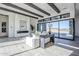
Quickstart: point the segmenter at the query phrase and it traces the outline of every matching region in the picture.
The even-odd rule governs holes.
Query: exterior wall
[[[0,14],[7,15],[8,15],[9,19],[8,20],[9,25],[8,30],[8,37],[17,37],[27,35],[25,34],[17,34],[17,31],[20,30],[19,25],[20,27],[19,21],[21,20],[25,20],[27,23],[27,30],[31,31],[30,30],[30,17],[28,17],[21,15],[13,13],[6,11],[0,10]]]

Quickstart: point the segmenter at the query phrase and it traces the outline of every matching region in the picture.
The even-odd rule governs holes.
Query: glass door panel
[[[2,28],[2,32],[5,33],[6,31],[6,22],[2,22],[2,26],[1,24]]]
[[[59,31],[58,26],[58,22],[54,22],[50,23],[50,29],[51,33],[52,33],[56,36],[54,37],[58,37],[58,29]]]
[[[73,39],[73,21],[71,20],[65,20],[63,21],[59,21],[59,36],[62,38]]]
[[[50,23],[46,23],[46,31],[49,32],[50,30]]]

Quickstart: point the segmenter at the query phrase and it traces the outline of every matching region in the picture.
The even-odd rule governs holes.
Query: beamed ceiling
[[[55,15],[53,14],[58,14],[62,12],[62,10],[67,9],[68,9],[71,4],[69,3],[0,3],[0,10],[3,10],[15,13],[23,15],[34,18],[36,18],[36,19],[45,17]]]

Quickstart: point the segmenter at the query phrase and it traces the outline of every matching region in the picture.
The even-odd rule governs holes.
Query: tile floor
[[[34,49],[25,44],[25,38],[24,37],[22,38],[0,38],[0,56],[79,56],[79,41],[77,37],[77,40],[73,41],[60,39],[55,39],[55,44],[51,46],[52,45],[47,44],[49,45],[44,49],[39,47],[39,48]]]

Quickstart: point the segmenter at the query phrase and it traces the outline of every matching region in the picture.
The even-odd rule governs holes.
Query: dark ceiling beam
[[[58,13],[60,13],[60,11],[54,3],[48,3],[48,5]]]
[[[49,16],[50,16],[50,13],[47,12],[43,10],[37,6],[31,3],[23,3],[25,4],[41,12]]]
[[[0,10],[3,10],[15,13],[20,14],[26,16],[33,18],[38,19],[38,17],[36,17],[29,15],[22,13],[12,10],[6,8],[0,7]]]
[[[10,3],[2,3],[2,4],[15,8],[19,10],[21,10],[31,14],[35,15],[39,17],[44,17],[38,14],[25,9],[15,5]]]

